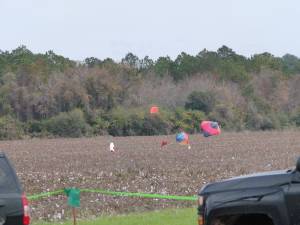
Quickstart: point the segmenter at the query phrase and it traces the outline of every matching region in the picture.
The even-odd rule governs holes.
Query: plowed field
[[[69,187],[106,189],[107,190],[169,194],[184,195],[195,195],[200,187],[206,183],[238,175],[262,171],[285,169],[294,167],[295,161],[300,152],[300,131],[283,131],[281,132],[258,132],[224,133],[220,136],[205,138],[199,135],[190,136],[192,149],[188,150],[186,146],[177,145],[174,141],[174,136],[138,137],[105,137],[70,139],[37,139],[0,142],[0,150],[5,152],[13,163],[27,194],[32,194]],[[173,207],[194,206],[194,202],[180,202],[165,200],[104,196],[100,194],[82,193],[81,200],[80,217],[90,217],[113,213],[123,213]],[[69,210],[64,196],[54,196],[31,202],[32,216],[36,219],[63,219],[70,216]],[[109,152],[109,141],[115,142],[116,153]],[[167,140],[170,144],[161,149],[160,144],[162,140]]]

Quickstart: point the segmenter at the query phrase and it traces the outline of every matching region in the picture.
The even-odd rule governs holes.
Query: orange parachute
[[[150,114],[155,114],[159,113],[159,107],[155,106],[152,106],[150,109]]]

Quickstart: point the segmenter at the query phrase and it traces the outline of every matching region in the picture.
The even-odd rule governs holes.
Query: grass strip
[[[190,225],[197,224],[197,217],[196,208],[188,208],[184,209],[168,209],[157,211],[148,212],[140,213],[134,213],[126,215],[103,216],[97,219],[91,220],[78,220],[78,225]],[[73,225],[72,220],[64,222],[54,222],[50,223],[44,222],[36,222],[32,225]]]

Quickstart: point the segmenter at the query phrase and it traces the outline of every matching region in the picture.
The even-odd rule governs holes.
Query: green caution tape
[[[198,198],[195,196],[182,196],[170,195],[156,194],[144,193],[124,192],[120,192],[112,191],[97,189],[80,189],[81,192],[92,193],[97,193],[105,195],[115,196],[126,197],[139,197],[144,198],[163,199],[175,200],[186,201],[194,201]],[[51,192],[46,192],[29,196],[28,197],[29,200],[37,200],[44,197],[48,197],[61,194],[65,191],[63,190],[59,190]]]
[[[106,195],[118,196],[129,197],[140,197],[145,198],[164,199],[177,200],[190,201],[194,201],[197,199],[196,196],[184,196],[166,195],[159,194],[141,193],[123,192],[119,192],[103,190],[94,189],[96,190],[90,189],[81,189],[82,192],[98,193]]]

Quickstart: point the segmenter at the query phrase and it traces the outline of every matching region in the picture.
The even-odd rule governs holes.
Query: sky
[[[23,45],[35,53],[43,53],[49,50],[74,60],[83,60],[88,57],[95,57],[102,59],[109,57],[118,60],[122,59],[128,52],[132,52],[141,58],[147,55],[154,59],[163,56],[169,56],[173,59],[182,52],[195,55],[205,48],[214,52],[224,44],[239,54],[247,56],[268,51],[276,56],[281,56],[287,53],[293,54],[300,57],[300,31],[299,27],[300,15],[300,1],[296,0],[163,0],[43,0],[0,0],[0,49],[9,51]]]

